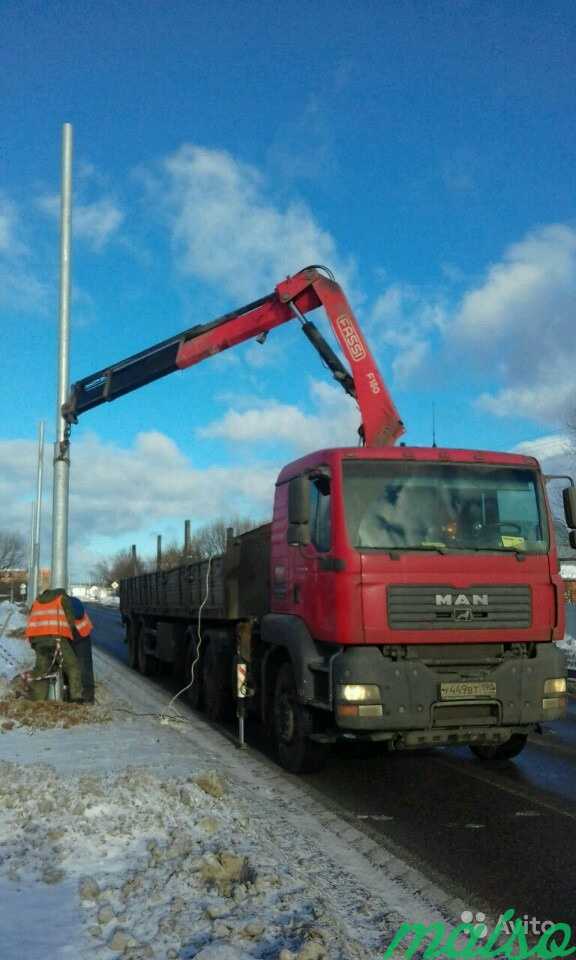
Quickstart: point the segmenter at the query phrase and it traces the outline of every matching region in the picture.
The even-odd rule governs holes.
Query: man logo
[[[473,594],[469,596],[463,593],[455,594],[435,594],[435,606],[462,607],[466,608],[482,606],[489,606],[488,594]]]

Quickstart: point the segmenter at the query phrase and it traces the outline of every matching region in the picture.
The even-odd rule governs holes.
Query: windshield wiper
[[[448,551],[445,545],[430,543],[416,546],[401,546],[389,548],[388,553],[392,550],[403,552],[414,552],[418,551],[427,552],[436,552],[442,555],[446,555]]]

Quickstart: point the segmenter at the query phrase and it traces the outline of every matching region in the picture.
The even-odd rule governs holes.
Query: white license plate
[[[444,700],[467,699],[472,699],[484,697],[489,697],[494,698],[496,695],[496,683],[493,681],[480,681],[478,682],[442,682],[440,685],[440,699]]]

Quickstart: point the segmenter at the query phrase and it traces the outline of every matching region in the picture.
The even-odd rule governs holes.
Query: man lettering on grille
[[[75,620],[69,597],[61,588],[42,592],[34,602],[30,611],[25,632],[36,654],[36,662],[33,674],[32,696],[33,700],[46,700],[48,695],[48,680],[44,677],[53,671],[57,657],[58,645],[61,652],[63,669],[68,681],[69,697],[72,702],[82,702],[82,690],[80,668],[70,642],[73,638]]]

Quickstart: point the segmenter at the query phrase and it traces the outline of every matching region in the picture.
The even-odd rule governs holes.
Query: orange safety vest
[[[29,614],[25,634],[31,640],[42,637],[57,637],[72,640],[73,632],[62,605],[62,598],[59,594],[55,599],[45,603],[40,603],[37,599],[33,604]]]
[[[88,615],[84,612],[83,618],[75,620],[75,628],[79,635],[79,636],[83,638],[89,636],[93,629],[93,625]]]

